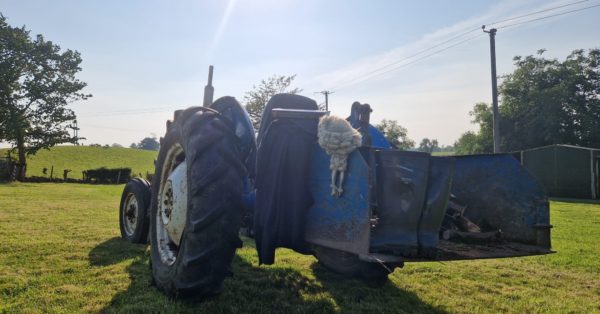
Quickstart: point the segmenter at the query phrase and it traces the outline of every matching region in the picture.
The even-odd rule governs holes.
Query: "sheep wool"
[[[347,158],[350,153],[362,144],[362,138],[360,133],[351,126],[349,122],[342,118],[334,116],[323,116],[320,120],[318,126],[318,143],[326,152],[331,157],[330,166],[332,182],[331,181],[332,195],[337,197],[341,196],[343,191],[342,187],[347,166]]]

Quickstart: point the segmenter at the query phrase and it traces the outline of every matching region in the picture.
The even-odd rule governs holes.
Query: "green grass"
[[[0,313],[140,312],[207,313],[252,312],[276,313],[289,312],[347,312],[365,313],[369,312],[494,313],[501,312],[524,313],[600,313],[600,205],[565,202],[552,202],[553,246],[558,253],[545,256],[491,260],[437,263],[411,263],[393,273],[388,284],[378,287],[331,273],[319,265],[313,257],[301,255],[288,250],[278,250],[274,266],[258,266],[257,255],[251,240],[245,239],[244,249],[239,250],[234,262],[234,277],[226,280],[224,294],[202,303],[190,303],[168,299],[151,286],[147,246],[130,244],[119,239],[117,208],[122,186],[66,184],[15,184],[0,185]]]
[[[47,150],[39,150],[36,155],[27,157],[27,176],[40,176],[49,177],[52,165],[54,168],[54,177],[62,178],[64,169],[70,169],[69,178],[82,179],[82,171],[101,167],[114,168],[127,167],[132,168],[132,174],[140,174],[145,175],[147,171],[153,174],[154,170],[154,160],[157,156],[157,151],[152,151],[126,148],[78,146],[57,146]],[[6,149],[0,149],[0,156],[6,156]],[[47,168],[47,174],[43,175],[43,168]]]
[[[434,152],[433,151],[432,156],[452,156],[456,155],[456,153],[452,151],[449,152],[447,151],[443,152]]]

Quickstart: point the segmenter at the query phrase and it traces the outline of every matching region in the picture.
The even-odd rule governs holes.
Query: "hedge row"
[[[131,178],[132,168],[119,168],[109,169],[104,167],[96,169],[90,169],[83,172],[83,181],[87,183],[111,183],[115,184],[124,183],[128,182]]]

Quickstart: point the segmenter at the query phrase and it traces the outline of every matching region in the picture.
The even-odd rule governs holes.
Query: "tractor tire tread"
[[[171,297],[203,298],[213,296],[221,292],[223,280],[231,274],[230,265],[241,240],[238,234],[241,223],[242,210],[241,197],[243,174],[239,169],[245,169],[240,158],[222,158],[223,152],[234,157],[238,149],[236,136],[216,111],[195,108],[187,109],[181,112],[169,132],[180,132],[174,135],[167,134],[165,143],[174,137],[179,137],[185,152],[188,169],[188,212],[186,226],[183,233],[177,258],[172,266],[164,265],[154,247],[156,239],[154,230],[152,255],[153,265],[161,264],[153,268],[153,276],[158,288]],[[152,213],[156,214],[156,201],[159,184],[155,184]],[[158,273],[172,267],[169,277]],[[159,170],[159,161],[156,173],[159,177]],[[159,154],[159,160],[164,157]]]
[[[151,196],[150,184],[147,180],[140,178],[134,178],[125,185],[122,193],[119,210],[119,223],[121,235],[122,238],[132,243],[144,244],[147,243],[149,228],[148,212]],[[138,214],[136,227],[132,235],[128,235],[125,230],[123,218],[124,203],[129,193],[133,193],[138,202]]]

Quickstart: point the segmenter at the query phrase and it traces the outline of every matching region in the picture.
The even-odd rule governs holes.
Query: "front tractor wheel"
[[[150,215],[151,235],[151,255],[152,275],[155,283],[160,290],[173,297],[188,297],[201,298],[217,294],[221,291],[222,281],[230,273],[230,265],[237,249],[241,244],[238,234],[241,223],[242,211],[241,204],[244,168],[239,155],[236,136],[224,118],[212,110],[199,108],[191,108],[177,115],[176,120],[171,124],[161,144],[152,189],[152,198]]]
[[[122,194],[119,213],[119,221],[121,234],[122,238],[132,243],[147,243],[149,226],[149,219],[147,214],[151,196],[150,185],[146,180],[139,178],[134,178],[126,184]]]

